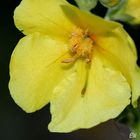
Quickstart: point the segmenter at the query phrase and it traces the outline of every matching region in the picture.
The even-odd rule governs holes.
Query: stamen
[[[86,91],[86,87],[84,87],[81,92],[81,96],[83,97],[84,96]]]
[[[92,58],[93,49],[96,36],[91,33],[90,33],[88,29],[84,30],[83,30],[80,28],[76,28],[72,34],[70,35],[69,42],[70,53],[72,56],[73,57],[63,60],[62,59],[62,63],[70,63],[75,61],[79,58],[85,58],[86,63],[90,63]]]
[[[63,63],[67,63],[74,62],[76,60],[73,58],[69,58],[61,61]]]

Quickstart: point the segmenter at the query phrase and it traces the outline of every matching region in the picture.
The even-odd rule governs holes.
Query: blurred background
[[[0,140],[57,140],[55,139],[62,140],[129,140],[130,129],[127,125],[119,123],[113,120],[107,122],[93,128],[85,130],[78,130],[74,132],[66,134],[58,133],[50,133],[47,128],[47,126],[50,121],[51,117],[49,111],[49,105],[46,106],[41,110],[31,114],[28,114],[21,110],[14,102],[10,96],[8,88],[9,74],[9,63],[12,52],[20,38],[24,35],[19,31],[16,28],[13,21],[13,12],[16,7],[20,2],[21,0],[14,1],[2,0],[0,6],[0,76],[0,114]],[[140,27],[132,27],[126,24],[123,24],[125,29],[130,35],[133,39],[137,47],[138,52],[140,55]],[[107,9],[102,6],[99,3],[96,8],[91,11],[103,17]],[[68,1],[74,4],[74,1]],[[140,64],[140,59],[137,63]]]

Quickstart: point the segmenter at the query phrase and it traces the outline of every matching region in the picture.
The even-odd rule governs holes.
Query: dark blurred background
[[[48,105],[39,111],[31,114],[28,114],[21,110],[14,102],[10,96],[8,88],[9,74],[9,63],[11,54],[16,45],[19,40],[24,35],[19,31],[18,31],[14,25],[13,18],[13,12],[15,8],[20,2],[21,0],[14,1],[2,0],[0,6],[0,76],[0,114],[0,140],[57,140],[55,139],[62,140],[128,140],[129,134],[129,130],[128,126],[116,122],[112,120],[90,129],[84,130],[80,130],[70,133],[66,134],[58,133],[50,133],[47,128],[47,126],[50,121],[51,117],[49,111],[49,105]],[[139,53],[140,51],[140,27],[132,27],[124,23],[124,27],[130,35],[134,40],[137,47]],[[92,11],[100,16],[104,16],[106,9],[102,6],[99,3],[96,8]],[[72,1],[68,1],[74,4],[76,4]]]

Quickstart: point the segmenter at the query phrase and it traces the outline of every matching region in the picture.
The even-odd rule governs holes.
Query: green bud
[[[115,7],[109,8],[106,14],[105,18],[109,20],[117,20],[128,23],[134,25],[140,25],[140,0],[121,0],[121,2]]]
[[[75,0],[80,9],[87,11],[89,11],[94,8],[97,4],[98,0]]]
[[[108,8],[113,7],[119,4],[121,0],[99,0],[101,4]]]

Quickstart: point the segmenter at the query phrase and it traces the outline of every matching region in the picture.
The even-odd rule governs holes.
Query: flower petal
[[[112,30],[121,26],[122,26],[122,25],[116,22],[106,20],[100,17],[95,15],[96,14],[92,14],[89,12],[83,11],[76,7],[69,4],[62,6],[62,8],[64,12],[66,17],[70,19],[77,27],[80,27],[84,29],[88,29],[91,33],[98,35],[96,34],[103,34],[108,32]]]
[[[38,33],[34,33],[34,34],[29,35],[20,40],[15,49],[12,55],[11,61],[10,64],[10,81],[9,86],[11,94],[16,103],[24,110],[27,112],[32,112],[37,110],[41,108],[49,102],[53,88],[72,70],[70,67],[66,71],[66,67],[63,66],[61,62],[66,54],[67,50],[64,43],[61,42],[56,40],[53,40],[46,36],[44,36]]]
[[[76,107],[74,103],[79,99],[79,95],[82,96],[82,94],[81,93],[85,83],[86,73],[86,68],[85,63],[84,63],[81,61],[77,62],[76,63],[76,70],[72,73],[66,77],[65,78],[54,90],[53,95],[51,101],[51,108],[52,118],[53,124],[61,123],[65,117],[70,111],[72,107]],[[78,93],[80,94],[77,94]]]
[[[84,95],[81,96],[81,89],[83,89],[83,87],[79,88],[79,84],[76,79],[74,74],[68,77],[67,76],[67,81],[66,79],[59,84],[54,94],[55,98],[52,98],[51,103],[52,122],[49,125],[49,129],[50,131],[59,132],[69,132],[77,129],[84,128],[89,128],[94,126],[109,119],[113,118],[119,115],[123,110],[130,102],[129,97],[130,99],[130,88],[127,82],[123,76],[119,71],[116,71],[108,66],[107,64],[102,63],[101,59],[98,58],[100,57],[95,56],[94,57],[89,74],[89,78],[87,79],[87,83]]]
[[[14,17],[15,23],[18,29],[23,30],[23,31],[25,34],[29,34],[34,32],[38,32],[50,34],[54,36],[61,37],[66,35],[67,31],[71,31],[73,28],[73,24],[64,14],[63,9],[62,11],[62,6],[67,4],[68,3],[64,0],[39,0],[41,1],[35,0],[22,0],[22,1],[18,7],[16,9],[14,13]]]
[[[139,89],[140,81],[140,72],[139,68],[136,63],[137,59],[137,55],[135,45],[131,38],[130,37],[123,29],[124,28],[117,28],[108,34],[101,36],[96,39],[97,47],[98,51],[107,59],[112,62],[112,65],[117,69],[122,72],[122,73],[126,78],[130,85],[132,90],[132,103],[135,107],[136,106],[138,97],[140,96],[140,87]]]

